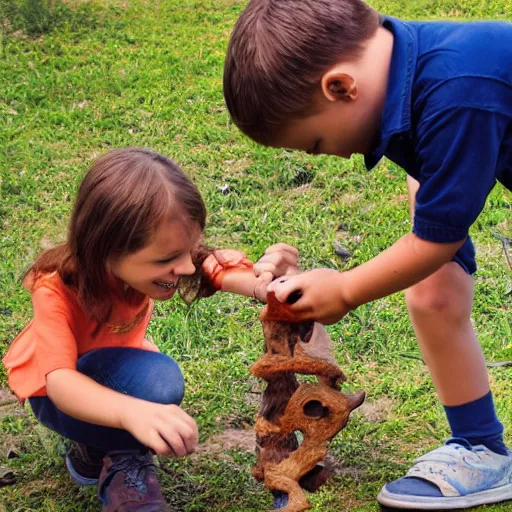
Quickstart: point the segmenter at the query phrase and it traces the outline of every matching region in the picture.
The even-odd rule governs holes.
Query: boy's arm
[[[436,243],[423,240],[419,238],[412,232],[401,238],[385,251],[369,261],[344,273],[343,283],[345,288],[343,295],[351,309],[363,304],[389,295],[407,288],[421,281],[436,271],[444,264],[450,261],[466,240],[453,243]]]
[[[465,240],[454,243],[440,244],[422,240],[411,232],[400,239],[389,248],[371,260],[351,270],[344,272],[328,269],[318,269],[288,278],[279,279],[269,286],[268,291],[274,291],[278,300],[284,302],[291,293],[298,291],[303,295],[296,303],[290,306],[291,310],[298,314],[305,320],[316,320],[322,323],[329,324],[338,321],[350,311],[363,304],[407,288],[431,275],[444,264],[450,261]]]

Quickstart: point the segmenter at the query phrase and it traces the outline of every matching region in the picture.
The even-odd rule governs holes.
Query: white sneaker
[[[415,478],[425,480],[438,487],[442,496],[438,497],[407,494],[398,490],[396,484],[403,479],[385,485],[377,497],[378,502],[383,505],[394,508],[422,510],[438,510],[463,509],[486,504],[496,503],[512,499],[512,452],[506,456],[495,453],[483,445],[471,446],[465,439],[450,439],[447,444],[424,455],[416,460],[413,466],[403,478]]]

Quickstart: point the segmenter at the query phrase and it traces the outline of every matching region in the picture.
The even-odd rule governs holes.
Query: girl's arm
[[[266,302],[266,290],[268,283],[261,278],[255,276],[253,269],[238,269],[235,268],[224,271],[221,287],[221,291],[234,293],[245,296],[255,298],[262,302]]]
[[[84,374],[72,369],[57,369],[47,375],[47,395],[59,410],[77,419],[99,425],[127,430],[143,444],[158,454],[184,456],[197,450],[198,432],[196,422],[178,406],[158,404],[128,396],[101,385]]]
[[[274,278],[286,275],[296,274],[299,270],[298,265],[299,251],[294,247],[280,242],[268,248],[263,256],[254,264],[245,258],[242,252],[230,250],[217,250],[203,263],[203,270],[212,280],[213,286],[219,290],[255,298],[266,303],[267,286]]]
[[[59,410],[77,419],[102,426],[117,428],[122,428],[122,417],[124,412],[134,405],[135,398],[123,394],[101,385],[89,377],[75,370],[66,369],[52,371],[47,377],[47,395]]]

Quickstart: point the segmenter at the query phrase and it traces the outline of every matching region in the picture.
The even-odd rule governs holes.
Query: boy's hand
[[[165,405],[136,399],[133,406],[125,408],[121,421],[122,428],[128,431],[143,444],[152,450],[158,455],[173,455],[179,457],[189,455],[197,450],[198,442],[198,428],[195,420],[177,405]]]
[[[264,282],[268,284],[275,278],[286,275],[293,275],[299,273],[299,251],[294,247],[288,244],[282,243],[278,243],[268,248],[260,259],[254,264],[254,274]]]
[[[293,276],[284,277],[273,282],[267,287],[267,292],[273,291],[279,301],[284,302],[296,291],[301,297],[294,303],[290,305],[290,309],[304,321],[313,320],[325,324],[331,324],[340,320],[352,309],[348,303],[344,291],[344,274],[332,269],[318,269]]]

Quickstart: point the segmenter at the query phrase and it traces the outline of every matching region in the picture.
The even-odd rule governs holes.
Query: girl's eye
[[[163,260],[159,260],[155,262],[158,264],[167,264],[173,261],[178,257],[174,256]]]

